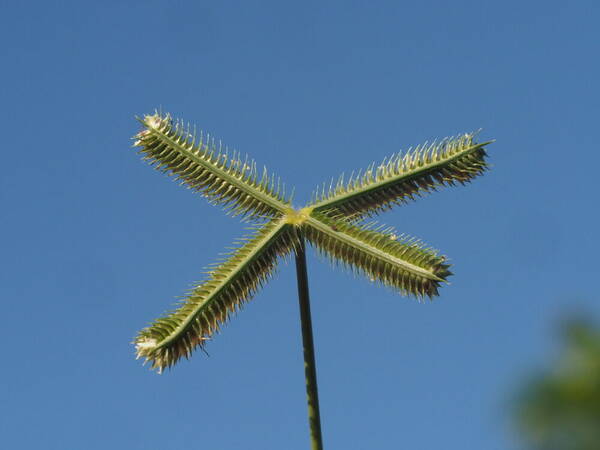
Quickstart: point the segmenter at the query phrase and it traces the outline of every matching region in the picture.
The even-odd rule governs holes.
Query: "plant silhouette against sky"
[[[411,295],[420,299],[438,296],[438,288],[451,274],[446,258],[417,240],[397,235],[392,228],[365,221],[381,212],[445,185],[463,184],[483,173],[487,168],[485,146],[491,142],[475,143],[475,134],[467,134],[418,147],[404,154],[394,155],[345,180],[344,176],[315,192],[309,205],[301,209],[294,209],[282,183],[265,169],[259,170],[254,161],[226,149],[209,137],[198,135],[182,122],[173,122],[171,116],[158,113],[140,119],[144,129],[135,136],[135,144],[145,160],[207,198],[212,204],[224,206],[228,213],[253,224],[252,233],[237,242],[237,248],[209,268],[205,280],[191,290],[174,311],[158,319],[139,333],[135,340],[137,354],[160,372],[176,363],[182,357],[189,357],[195,348],[204,346],[221,325],[259,290],[274,273],[279,258],[295,253],[303,337],[312,449],[322,449],[305,256],[305,240],[331,260],[405,295]]]

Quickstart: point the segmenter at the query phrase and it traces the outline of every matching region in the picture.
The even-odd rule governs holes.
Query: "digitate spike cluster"
[[[259,176],[255,163],[215,144],[214,139],[198,137],[180,122],[174,124],[170,116],[156,113],[140,120],[144,128],[134,138],[140,153],[158,169],[172,175],[216,204],[222,205],[233,214],[256,223],[253,234],[218,264],[209,269],[208,277],[183,298],[178,308],[158,319],[140,332],[135,341],[138,356],[150,362],[152,367],[160,371],[175,364],[181,357],[189,357],[196,347],[204,348],[205,343],[274,273],[278,259],[293,252],[302,239],[306,239],[320,252],[331,260],[403,294],[422,298],[438,296],[438,288],[451,274],[446,258],[417,240],[396,236],[392,229],[361,222],[362,218],[373,215],[441,186],[468,182],[486,170],[486,143],[474,143],[474,133],[427,146],[421,146],[403,156],[397,155],[345,182],[342,178],[327,191],[323,188],[313,198],[312,204],[299,210],[294,210],[282,184],[265,170]]]

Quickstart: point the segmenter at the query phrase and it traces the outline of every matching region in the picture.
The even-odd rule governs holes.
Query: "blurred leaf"
[[[533,377],[525,383],[519,394],[515,414],[518,426],[530,448],[542,450],[600,450],[600,329],[584,319],[578,318],[565,322],[562,331],[564,348],[555,366],[545,372]]]

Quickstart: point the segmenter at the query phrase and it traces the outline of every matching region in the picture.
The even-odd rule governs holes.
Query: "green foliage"
[[[278,258],[289,255],[304,238],[330,259],[404,294],[420,298],[437,296],[439,287],[451,274],[445,257],[416,240],[400,238],[390,229],[360,222],[363,217],[374,215],[408,199],[442,186],[468,182],[486,169],[484,143],[476,144],[472,133],[436,144],[419,147],[404,156],[394,156],[376,168],[370,166],[364,173],[346,183],[342,180],[326,194],[324,188],[311,205],[299,210],[293,209],[280,181],[264,170],[260,178],[254,162],[214,144],[214,139],[199,138],[180,122],[173,123],[170,116],[156,113],[140,120],[144,129],[135,136],[135,146],[145,158],[158,169],[171,175],[215,204],[222,205],[232,213],[257,224],[254,234],[208,273],[208,277],[183,298],[177,309],[158,319],[140,332],[135,341],[138,356],[143,358],[160,371],[175,364],[181,357],[189,357],[195,348],[203,346],[228,318],[273,275]]]
[[[541,450],[600,450],[600,328],[593,326],[585,320],[571,320],[564,325],[563,332],[564,349],[556,365],[551,369],[534,377],[525,384],[519,394],[515,414],[517,424],[525,440],[532,449]]]

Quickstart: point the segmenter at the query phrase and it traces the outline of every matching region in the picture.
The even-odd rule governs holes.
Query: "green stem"
[[[311,317],[307,270],[304,238],[296,250],[296,265],[298,288],[304,359],[305,373],[308,407],[308,415],[311,439],[311,450],[323,450],[320,417],[315,358],[312,329],[312,322]]]

